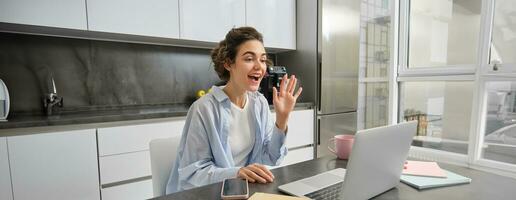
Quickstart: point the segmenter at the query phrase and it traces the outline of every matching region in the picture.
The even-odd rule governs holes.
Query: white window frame
[[[393,56],[398,56],[393,58],[395,64],[390,75],[390,103],[395,104],[389,107],[389,121],[393,124],[397,123],[398,119],[399,93],[399,82],[422,81],[472,81],[474,85],[473,93],[472,112],[470,123],[470,132],[468,144],[468,150],[467,155],[427,148],[412,146],[410,150],[410,156],[427,160],[431,160],[452,163],[511,177],[516,178],[516,165],[482,158],[481,157],[485,124],[485,117],[487,92],[485,86],[488,82],[495,81],[515,81],[516,75],[516,64],[512,63],[503,64],[499,64],[501,70],[493,71],[493,66],[490,62],[489,53],[490,49],[494,12],[494,6],[495,0],[482,0],[480,30],[477,54],[477,63],[470,65],[457,65],[417,68],[419,67],[408,68],[409,5],[409,0],[399,0],[396,5],[394,16],[399,17],[399,22],[393,23],[393,27],[399,28],[399,33],[395,34],[393,48],[399,43],[399,52],[393,51]]]
[[[398,77],[407,77],[430,76],[440,76],[455,75],[474,74],[477,68],[477,64],[452,65],[438,66],[426,67],[428,66],[421,66],[409,68],[408,64],[409,48],[409,19],[410,15],[409,8],[410,0],[400,0],[399,15],[400,19],[399,32],[399,54]]]

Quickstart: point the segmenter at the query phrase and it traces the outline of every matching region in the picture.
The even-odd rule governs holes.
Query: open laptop
[[[355,138],[351,154],[347,165],[347,169],[339,168],[332,170],[307,178],[279,186],[280,191],[296,196],[303,196],[315,199],[348,199],[355,200],[368,199],[378,195],[394,187],[399,183],[401,172],[409,150],[413,137],[416,133],[417,121],[411,121],[402,123],[395,125],[381,127],[358,131]]]

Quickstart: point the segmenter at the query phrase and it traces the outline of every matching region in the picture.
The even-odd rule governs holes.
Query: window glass
[[[487,83],[487,104],[485,116],[485,128],[484,145],[482,145],[482,157],[487,159],[516,164],[516,81],[496,81]]]
[[[365,128],[372,128],[387,125],[388,121],[388,97],[389,93],[388,88],[388,83],[366,83],[365,110]]]
[[[376,0],[363,0],[361,6],[361,50],[361,65],[365,66],[365,77],[387,77],[388,69],[390,65],[391,32],[391,16],[390,1],[384,0],[380,1]]]
[[[492,34],[491,55],[491,63],[516,63],[516,2],[513,0],[495,0],[495,9],[494,16]]]
[[[410,1],[409,22],[409,50],[408,64],[409,68],[470,64],[475,64],[477,60],[477,51],[479,39],[480,26],[481,0],[414,0]]]
[[[400,121],[405,121],[418,120],[418,126],[417,134],[414,138],[413,146],[425,147],[435,149],[464,154],[467,155],[473,93],[473,82],[469,81],[411,81],[400,83]]]

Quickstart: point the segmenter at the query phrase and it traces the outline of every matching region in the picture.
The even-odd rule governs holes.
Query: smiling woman
[[[232,28],[213,51],[211,55],[215,70],[220,78],[228,82],[222,87],[213,86],[212,91],[193,103],[189,110],[183,131],[176,161],[171,173],[166,190],[166,194],[221,181],[227,178],[239,177],[253,182],[266,183],[274,181],[274,175],[263,165],[279,165],[287,150],[285,143],[288,119],[303,88],[295,92],[295,87],[297,80],[293,75],[289,80],[285,73],[279,89],[273,87],[273,100],[276,117],[275,124],[267,101],[258,90],[261,81],[264,76],[267,65],[272,63],[268,61],[261,34],[251,27]]]

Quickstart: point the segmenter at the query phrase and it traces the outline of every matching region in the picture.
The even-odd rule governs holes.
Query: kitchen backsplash
[[[5,33],[0,33],[0,77],[7,85],[11,99],[11,112],[18,113],[41,113],[43,108],[42,103],[43,94],[48,92],[48,80],[49,74],[53,75],[58,95],[64,98],[64,108],[80,107],[180,103],[191,103],[198,89],[207,89],[220,81],[213,69],[210,57],[210,50],[189,48],[98,41]]]

